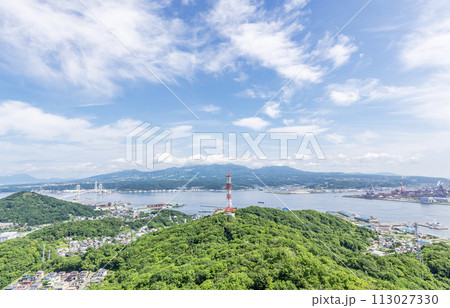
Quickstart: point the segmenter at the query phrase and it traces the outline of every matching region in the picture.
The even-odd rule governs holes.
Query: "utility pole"
[[[422,263],[423,263],[423,259],[422,257],[420,244],[419,240],[418,229],[418,224],[416,221],[414,224],[416,236],[416,248],[418,252],[418,260]]]
[[[45,244],[43,245],[42,260],[42,265],[45,261]]]

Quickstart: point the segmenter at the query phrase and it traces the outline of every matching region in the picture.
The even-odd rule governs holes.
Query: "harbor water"
[[[256,206],[276,208],[282,208],[287,207],[293,210],[312,209],[322,212],[331,211],[345,211],[367,217],[374,216],[381,222],[415,222],[424,223],[438,221],[442,226],[450,227],[450,206],[446,205],[374,200],[344,197],[347,193],[282,194],[274,194],[262,191],[233,191],[233,207],[242,208],[250,206]],[[73,196],[63,200],[70,201],[76,201],[84,203],[101,203],[121,201],[132,203],[127,207],[135,207],[158,203],[185,203],[183,207],[174,209],[189,214],[196,214],[205,215],[216,207],[226,207],[226,192],[187,191],[183,192],[130,193],[120,193],[116,192],[103,194],[89,193],[81,194],[80,200],[74,200]],[[434,230],[426,228],[420,228],[421,232],[427,233],[446,238],[450,236],[449,230]],[[51,197],[62,198],[65,194],[50,194]],[[0,197],[6,197],[8,193],[2,193]]]

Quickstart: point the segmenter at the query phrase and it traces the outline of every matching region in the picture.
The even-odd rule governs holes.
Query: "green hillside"
[[[5,241],[0,243],[0,289],[4,288],[14,280],[18,278],[30,269],[40,265],[42,254],[43,242],[38,240],[31,240],[23,238]]]
[[[160,211],[157,216],[151,219],[146,218],[125,222],[118,218],[109,217],[98,220],[88,220],[59,223],[55,225],[49,226],[31,233],[27,235],[27,238],[34,239],[39,239],[48,242],[54,242],[67,237],[78,238],[84,239],[88,237],[112,237],[126,230],[137,230],[145,225],[149,228],[162,228],[171,226],[182,223],[186,220],[187,222],[192,220],[190,216],[178,211],[167,209],[164,210]]]
[[[2,199],[0,199],[0,222],[13,222],[22,225],[26,224],[31,225],[37,225],[57,222],[67,220],[74,216],[84,216],[91,217],[101,215],[101,213],[81,204],[65,201],[31,192],[18,192]]]
[[[435,270],[439,270],[441,275],[434,276],[428,265],[420,264],[412,254],[393,255],[382,257],[362,254],[374,233],[368,229],[355,226],[331,215],[322,214],[311,210],[295,212],[300,220],[291,213],[267,208],[250,207],[238,210],[235,218],[216,215],[186,224],[172,227],[143,237],[126,248],[109,266],[115,274],[108,277],[105,284],[93,286],[91,288],[118,289],[449,289],[448,276],[442,263],[447,262],[445,258],[436,261]],[[108,259],[105,255],[113,255],[109,248],[105,248],[104,256],[101,249],[83,256],[79,264],[87,261],[99,264]],[[448,245],[437,248],[448,252]]]
[[[106,237],[104,236],[113,237],[120,233],[123,222],[121,219],[108,217],[100,220],[92,220],[74,221],[52,225],[28,234],[26,237],[30,239],[39,239],[51,243],[68,237],[84,239],[88,237]]]
[[[362,253],[377,235],[369,229],[356,226],[334,216],[310,210],[295,211],[296,217],[291,213],[269,208],[251,207],[237,210],[235,219],[220,214],[185,223],[173,220],[174,214],[185,222],[183,215],[175,211],[161,211],[161,220],[153,223],[167,228],[145,235],[122,250],[122,245],[105,245],[98,249],[90,249],[82,256],[64,257],[57,256],[54,250],[59,239],[68,235],[77,236],[100,236],[117,233],[120,229],[120,221],[112,218],[95,221],[71,222],[48,227],[30,234],[25,238],[9,240],[0,244],[0,289],[25,272],[43,269],[50,271],[97,270],[106,264],[110,274],[104,283],[91,285],[90,289],[450,289],[450,246],[445,244],[429,245],[422,249],[424,264],[418,262],[415,254],[410,253],[389,255],[381,257]],[[51,260],[42,265],[40,261],[41,250],[44,243],[52,252]],[[146,219],[125,224],[126,228],[138,228]]]
[[[94,270],[100,266],[100,261],[103,262],[122,247],[121,245],[115,246],[107,245],[103,250],[101,255],[105,260],[96,259],[95,257],[93,262],[86,258],[81,264],[81,257],[76,257],[66,258],[58,256],[55,252],[55,248],[59,247],[60,242],[68,236],[79,239],[110,236],[109,237],[115,236],[127,229],[132,229],[136,230],[146,225],[150,228],[163,228],[182,223],[192,221],[190,216],[176,210],[164,209],[156,217],[151,220],[147,218],[131,221],[124,223],[121,219],[115,218],[106,218],[99,220],[88,220],[60,223],[43,228],[29,234],[24,238],[9,240],[0,243],[0,289],[2,289],[27,271],[33,271],[44,269],[48,271],[52,268],[64,270],[75,270],[80,268]],[[47,266],[43,268],[41,262],[43,244],[46,243],[46,248],[51,250],[52,258],[52,262]],[[88,255],[91,257],[97,254],[93,252]]]

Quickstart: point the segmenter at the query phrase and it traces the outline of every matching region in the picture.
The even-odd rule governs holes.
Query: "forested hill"
[[[95,271],[106,264],[109,273],[104,284],[91,284],[90,289],[450,289],[450,246],[445,244],[432,244],[422,248],[424,264],[419,263],[415,254],[409,253],[380,256],[362,254],[370,243],[370,239],[378,236],[369,229],[356,226],[334,216],[310,210],[289,212],[268,208],[250,207],[237,210],[235,219],[219,214],[192,221],[177,211],[164,210],[153,220],[145,219],[128,222],[125,226],[119,219],[109,218],[100,220],[71,222],[48,227],[30,234],[24,238],[10,240],[0,243],[0,288],[4,287],[28,271],[44,270],[48,272],[83,270]],[[143,236],[123,249],[123,245],[104,245],[98,249],[89,249],[82,256],[62,257],[57,255],[55,249],[64,237],[69,236],[78,238],[109,236],[132,229],[136,230],[146,223],[158,228],[167,227]],[[44,242],[51,251],[51,261],[41,264],[41,255]]]
[[[143,237],[131,244],[124,250],[108,266],[115,273],[109,276],[104,284],[90,286],[94,288],[115,289],[448,289],[450,286],[445,264],[445,257],[433,260],[432,269],[418,262],[413,254],[390,255],[383,257],[362,254],[370,242],[370,238],[376,236],[371,230],[353,225],[333,216],[309,210],[295,212],[296,216],[291,213],[269,208],[251,207],[237,210],[235,218],[219,215],[215,215],[186,224],[175,226]],[[87,261],[99,264],[108,260],[113,253],[106,246],[94,252],[86,253],[79,262],[83,264]],[[430,245],[444,256],[448,256],[449,250],[447,245],[441,246]],[[72,268],[76,268],[76,264],[72,264]]]
[[[40,270],[51,271],[52,269],[67,270],[96,270],[100,265],[96,263],[99,259],[93,260],[86,259],[80,264],[80,256],[68,257],[62,257],[56,254],[55,249],[61,246],[65,242],[63,238],[70,237],[77,240],[83,240],[89,237],[92,238],[112,237],[121,233],[125,233],[131,230],[137,230],[143,226],[160,229],[187,222],[192,220],[190,216],[175,210],[166,209],[159,212],[158,216],[149,218],[138,219],[125,222],[120,219],[109,217],[98,220],[89,220],[73,221],[62,223],[58,223],[33,232],[22,238],[8,240],[0,243],[0,289],[2,289],[26,272]],[[45,244],[50,251],[52,263],[49,266],[41,263],[43,245]],[[121,249],[122,245],[113,246],[107,245],[106,250],[116,253],[115,249]],[[110,258],[103,249],[103,256]]]
[[[169,209],[164,209],[159,212],[157,216],[150,218],[143,218],[125,222],[118,218],[109,217],[98,220],[92,220],[72,221],[49,226],[31,233],[26,236],[30,239],[36,239],[52,243],[67,237],[79,239],[102,237],[106,236],[111,237],[115,236],[121,232],[126,232],[132,230],[137,230],[144,226],[150,228],[157,228],[159,229],[183,223],[193,221],[190,216],[181,212]]]
[[[84,216],[91,217],[101,215],[101,212],[92,209],[87,206],[76,203],[65,201],[31,192],[18,192],[2,199],[0,199],[0,222],[10,222],[17,223],[21,225],[27,224],[30,225],[37,225],[57,222],[67,220],[74,216]]]

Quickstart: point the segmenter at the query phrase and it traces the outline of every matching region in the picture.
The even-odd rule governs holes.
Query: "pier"
[[[389,228],[398,227],[412,226],[416,223],[412,222],[383,222],[379,223],[375,223],[373,224],[377,227],[385,227]],[[424,223],[417,223],[417,225],[423,227],[436,230],[448,230],[448,227],[440,226],[435,226],[430,224]]]

